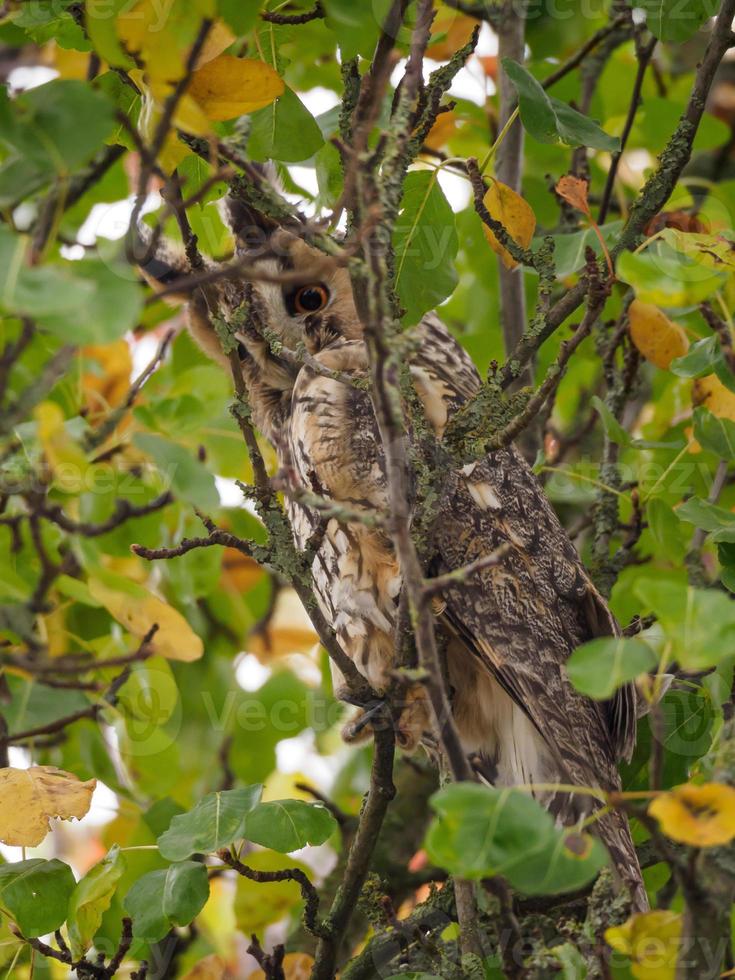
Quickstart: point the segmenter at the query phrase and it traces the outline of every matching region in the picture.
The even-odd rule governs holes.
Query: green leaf
[[[688,537],[674,509],[667,503],[659,497],[653,497],[646,502],[646,515],[649,532],[657,546],[659,555],[678,564],[683,560],[688,549],[687,541]]]
[[[631,436],[622,426],[615,417],[611,411],[598,396],[592,396],[591,403],[600,416],[605,432],[610,440],[623,448],[630,446],[632,442]]]
[[[566,664],[566,670],[575,688],[579,691],[597,700],[605,700],[611,697],[618,688],[656,666],[657,659],[652,649],[641,639],[618,637],[599,637],[580,646],[572,654]]]
[[[103,60],[117,67],[133,68],[135,64],[133,60],[126,52],[122,46],[118,37],[116,20],[119,13],[126,9],[130,9],[129,0],[105,0],[104,4],[100,5],[93,2],[84,5],[84,16],[86,32],[95,50]]]
[[[343,190],[343,178],[341,158],[337,149],[332,143],[326,142],[317,153],[315,158],[316,172],[319,190],[319,203],[324,207],[333,207]]]
[[[104,859],[92,868],[78,883],[71,897],[67,921],[70,946],[73,956],[76,960],[88,950],[101,924],[104,913],[110,906],[119,881],[125,870],[125,859],[116,844],[110,850]]]
[[[71,868],[59,860],[30,859],[0,866],[0,907],[17,925],[23,935],[29,938],[35,938],[54,931],[66,920],[69,900],[75,888],[75,881]]]
[[[309,160],[324,143],[321,131],[315,119],[292,90],[286,86],[285,92],[271,104],[253,113],[251,117],[251,129],[248,144],[249,157],[257,161],[276,160],[281,162],[292,163]]]
[[[594,230],[588,227],[576,232],[556,235],[552,236],[554,244],[554,263],[555,275],[558,280],[565,279],[584,267],[586,249],[591,247],[597,256],[602,256],[602,248],[598,237]],[[607,223],[599,228],[608,247],[612,246],[624,224],[618,220]],[[532,247],[535,251],[544,243],[544,237],[540,236],[533,239]]]
[[[0,167],[0,207],[6,207],[41,188],[56,176],[69,176],[90,160],[94,153],[98,151],[114,126],[114,108],[106,98],[81,81],[71,80],[55,80],[24,92],[11,102],[4,88],[0,93],[0,143],[8,152]]]
[[[716,416],[706,408],[700,407],[693,412],[695,438],[703,447],[711,451],[724,460],[730,460],[735,459],[735,422],[729,419]]]
[[[540,83],[521,65],[509,58],[503,58],[502,65],[518,94],[521,119],[525,128],[534,138],[543,143],[554,143],[561,142],[569,146],[586,146],[611,152],[618,150],[620,145],[619,139],[608,134],[593,120],[583,115],[565,103],[547,94]]]
[[[27,266],[28,237],[13,234],[8,228],[0,228],[0,306],[7,311],[32,317],[43,327],[68,343],[105,343],[116,339],[135,326],[143,304],[142,293],[135,281],[129,278],[97,259],[69,262],[53,266]]]
[[[247,815],[244,826],[245,836],[248,840],[282,853],[294,851],[308,845],[318,845],[324,843],[333,834],[337,827],[336,821],[328,809],[321,804],[295,800],[283,800],[261,803]]]
[[[157,838],[159,849],[164,858],[171,861],[181,861],[196,853],[213,853],[237,840],[245,837],[244,826],[246,816],[259,802],[263,787],[257,784],[240,789],[215,792],[207,795],[191,810],[173,818],[167,831]]]
[[[636,582],[635,591],[646,611],[652,612],[656,615],[670,645],[672,656],[684,670],[697,671],[716,666],[721,661],[731,655],[735,638],[735,602],[721,591],[697,589],[683,583],[658,579],[644,578]]]
[[[211,512],[219,506],[219,497],[213,475],[184,447],[155,435],[147,433],[138,433],[133,437],[134,444],[154,461],[166,484],[170,485],[177,497],[206,512]]]
[[[209,895],[209,883],[206,866],[200,862],[184,861],[170,865],[167,869],[152,871],[139,878],[128,892],[123,904],[132,919],[134,936],[148,943],[159,941],[175,926],[181,927],[190,923],[201,911]]]
[[[655,736],[663,751],[662,790],[688,781],[690,770],[697,760],[709,751],[712,741],[712,731],[715,715],[711,698],[702,687],[688,686],[669,690],[660,702],[658,712],[661,729]],[[649,775],[649,766],[653,741],[649,714],[641,719],[638,728],[638,738],[631,763],[623,765],[623,786],[625,790],[650,790]]]
[[[235,34],[242,35],[248,32],[255,24],[261,5],[261,0],[218,0],[218,12]]]
[[[575,891],[588,883],[608,862],[607,853],[602,843],[592,835],[567,828],[555,829],[553,843],[542,851],[530,853],[514,870],[510,879],[514,887],[529,895],[547,895]]]
[[[701,498],[692,497],[673,511],[679,520],[689,523],[712,534],[712,540],[718,543],[735,542],[735,514],[728,510]]]
[[[246,933],[251,932],[261,932],[265,927],[283,919],[302,902],[300,885],[293,880],[258,882],[239,875],[236,881],[236,891],[234,903],[234,911],[238,928]],[[291,856],[286,857],[271,850],[253,850],[245,859],[247,866],[257,871],[271,872],[297,868],[308,874],[310,869]]]
[[[357,3],[353,0],[324,0],[323,4],[326,14],[326,25],[335,33],[341,52],[343,62],[359,55],[368,59],[372,58],[376,43],[390,6],[390,0],[373,0],[369,3]]]
[[[453,263],[458,251],[458,239],[454,214],[436,178],[436,172],[414,170],[407,175],[404,185],[403,197],[393,236],[396,287],[400,303],[405,310],[404,324],[409,325],[416,324],[427,311],[432,310],[452,293],[458,280]]]
[[[130,275],[130,270],[115,263],[110,265],[98,259],[89,259],[68,264],[74,276],[74,287],[77,291],[77,301],[74,315],[57,316],[52,312],[43,317],[43,326],[67,342],[105,344],[117,339],[136,326],[143,307],[143,294],[138,284]],[[91,287],[88,298],[82,303],[85,287]]]
[[[721,355],[721,350],[717,338],[713,335],[697,341],[691,345],[688,352],[683,356],[672,361],[669,369],[678,376],[686,378],[697,378],[713,372],[715,362]]]
[[[577,888],[592,879],[606,860],[604,848],[585,835],[572,834],[568,829],[557,829],[550,814],[529,795],[510,788],[503,789],[466,783],[449,785],[432,796],[430,803],[437,815],[427,832],[426,847],[430,858],[453,874],[472,879],[502,875],[515,887],[529,894],[552,894]]]
[[[641,253],[625,252],[617,260],[617,273],[619,278],[633,286],[637,297],[643,301],[666,307],[683,307],[701,302],[720,288],[726,280],[723,274],[714,272],[681,252],[677,252],[664,243],[658,241]]]
[[[24,4],[18,10],[13,12],[13,25],[24,30],[28,37],[41,46],[52,39],[61,47],[84,51],[88,51],[90,47],[81,28],[68,11],[74,6],[72,0],[37,0],[32,4]]]
[[[636,0],[636,5],[646,11],[646,24],[650,31],[659,39],[665,41],[683,42],[692,36],[708,18],[715,15],[717,11],[717,5],[709,0]]]

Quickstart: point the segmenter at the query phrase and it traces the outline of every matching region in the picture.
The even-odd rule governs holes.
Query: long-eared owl
[[[570,784],[612,791],[620,788],[617,760],[631,757],[636,725],[634,690],[626,686],[607,702],[594,702],[573,689],[563,665],[576,646],[598,635],[617,635],[620,629],[589,577],[538,481],[520,454],[511,446],[445,475],[432,546],[431,570],[435,575],[459,569],[503,546],[502,559],[443,592],[435,620],[444,645],[453,715],[463,745],[483,776],[497,785]],[[212,322],[213,315],[231,316],[248,294],[266,331],[246,323],[235,335],[255,425],[273,445],[294,489],[321,496],[354,512],[387,509],[384,456],[368,389],[348,382],[368,375],[367,351],[347,269],[304,241],[298,230],[277,227],[250,208],[230,201],[229,212],[241,256],[263,276],[247,284],[229,276],[189,295],[190,330],[204,351],[230,371]],[[311,569],[317,600],[341,647],[378,692],[388,688],[394,657],[394,631],[402,582],[399,564],[386,531],[359,520],[329,518]],[[481,381],[473,363],[435,314],[428,314],[418,326],[408,369],[427,420],[439,440],[453,414],[477,391]],[[594,823],[637,907],[647,906],[638,863],[625,816],[613,811]],[[565,826],[576,823],[599,805],[592,797],[543,789],[535,794]],[[420,699],[407,707],[397,724],[397,743],[408,752],[430,738],[428,715]],[[303,549],[321,519],[307,504],[287,502],[295,542]],[[158,255],[143,267],[147,277],[171,284],[179,272]],[[301,362],[280,355],[274,339],[290,350],[309,353]],[[345,696],[344,678],[335,670],[335,691]],[[256,225],[260,232],[255,249],[247,231]]]

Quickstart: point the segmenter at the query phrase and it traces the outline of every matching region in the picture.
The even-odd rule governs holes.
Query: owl
[[[634,689],[626,686],[607,702],[594,702],[573,689],[563,666],[573,649],[595,636],[619,635],[619,627],[590,578],[536,478],[519,452],[508,446],[445,475],[429,558],[430,574],[438,575],[460,569],[502,547],[500,561],[445,589],[434,609],[436,629],[444,651],[452,711],[461,742],[479,777],[497,786],[528,785],[561,825],[576,825],[601,805],[594,797],[551,789],[558,784],[620,790],[617,761],[630,758],[635,742],[636,716]],[[389,689],[395,666],[395,628],[402,583],[400,565],[385,529],[359,517],[387,511],[386,477],[382,446],[368,388],[355,382],[368,376],[367,354],[348,270],[306,242],[298,229],[279,227],[249,207],[231,200],[228,212],[244,263],[259,272],[252,283],[226,277],[189,296],[190,330],[204,351],[230,371],[212,322],[215,314],[237,324],[237,349],[256,427],[275,448],[290,489],[286,503],[296,545],[303,550],[323,520],[309,504],[316,495],[342,507],[348,516],[328,518],[311,568],[316,599],[341,647],[377,693]],[[454,414],[478,391],[481,381],[474,364],[433,312],[417,326],[407,365],[426,420],[439,441]],[[592,821],[637,909],[647,907],[640,869],[625,815],[614,810]],[[396,725],[397,744],[406,751],[433,744],[427,707],[420,686],[407,692]],[[148,278],[171,284],[179,273],[174,264],[157,255],[143,267]],[[336,696],[349,698],[343,675],[333,667]],[[251,317],[236,316],[247,297]],[[308,356],[285,356],[282,348]]]

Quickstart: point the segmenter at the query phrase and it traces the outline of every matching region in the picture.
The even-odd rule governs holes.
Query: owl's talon
[[[342,736],[345,741],[350,742],[361,741],[372,736],[373,722],[387,705],[387,701],[383,699],[377,699],[360,708],[356,716],[342,729]]]

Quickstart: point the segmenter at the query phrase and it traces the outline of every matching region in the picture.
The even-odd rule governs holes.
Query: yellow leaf
[[[309,955],[304,953],[289,953],[285,955],[282,966],[286,980],[309,980],[314,962],[313,958]],[[259,969],[250,974],[250,980],[265,980],[265,973]]]
[[[276,659],[296,653],[310,654],[318,643],[318,637],[296,593],[290,589],[284,589],[279,593],[275,607],[265,626],[252,634],[247,645],[248,651],[253,653],[264,664]]]
[[[143,93],[142,105],[138,122],[138,127],[142,137],[149,144],[153,142],[162,114],[162,106],[170,92],[170,87],[164,83],[148,83],[141,71],[134,70],[129,73]],[[178,102],[173,121],[174,125],[196,135],[207,135],[211,128],[208,120],[193,100],[185,94]],[[175,131],[171,131],[167,135],[157,160],[165,172],[171,173],[191,151],[178,137]]]
[[[66,616],[63,608],[57,606],[47,614],[39,617],[38,626],[40,634],[44,637],[49,656],[54,659],[69,652],[69,635],[66,629]]]
[[[88,462],[83,451],[73,440],[66,430],[64,413],[55,402],[45,401],[36,406],[33,414],[38,427],[38,436],[49,468],[53,473],[55,486],[65,493],[80,493],[85,487],[85,478],[88,468]]]
[[[484,198],[484,203],[492,218],[500,222],[513,239],[521,246],[526,248],[530,245],[536,226],[536,217],[530,205],[510,187],[494,179]],[[518,264],[500,243],[490,229],[483,225],[483,230],[490,246],[500,257],[506,268],[513,269]]]
[[[729,273],[735,271],[735,243],[721,235],[714,235],[691,232],[686,232],[676,228],[668,227],[662,233],[662,237],[674,250],[703,265],[714,270]]]
[[[667,317],[657,306],[635,299],[631,304],[629,310],[629,332],[634,345],[645,359],[662,369],[668,370],[673,359],[683,356],[689,348],[689,342],[683,329]]]
[[[262,567],[253,559],[234,548],[225,548],[223,552],[220,581],[222,586],[237,594],[242,594],[246,592],[261,580],[266,573]]]
[[[261,933],[266,927],[283,919],[302,902],[301,892],[298,882],[291,880],[264,882],[254,882],[244,877],[237,878],[234,906],[237,928],[249,935],[254,932]],[[247,865],[259,872],[273,872],[296,868],[308,874],[308,868],[291,857],[267,850],[248,853],[246,860]]]
[[[95,778],[82,783],[75,775],[51,766],[34,766],[24,770],[12,768],[0,769],[0,840],[8,845],[32,847],[39,845],[49,832],[49,820],[54,817],[68,820],[74,818],[81,819],[88,812],[96,783]]]
[[[159,627],[151,643],[154,652],[168,659],[188,662],[199,659],[203,653],[203,645],[201,639],[191,628],[184,617],[175,609],[142,587],[133,583],[126,583],[125,591],[114,588],[99,578],[91,577],[88,582],[89,591],[127,631],[140,638],[144,637],[155,624]]]
[[[53,64],[62,79],[75,79],[85,81],[88,76],[90,53],[64,48],[54,43],[51,49]]]
[[[82,376],[81,383],[87,408],[93,414],[119,405],[128,394],[133,366],[129,345],[124,338],[108,344],[98,345],[89,345],[82,348],[81,353],[85,359],[92,362],[96,370],[88,370]]]
[[[261,108],[271,103],[285,91],[284,83],[272,67],[265,62],[252,59],[242,59],[222,53],[193,73],[187,92],[199,105],[210,121],[225,121]]]
[[[237,39],[227,24],[223,20],[218,20],[212,26],[207,36],[201,51],[196,61],[196,68],[199,68],[218,56]]]
[[[730,842],[735,836],[735,788],[719,783],[706,783],[701,785],[685,784],[656,797],[649,806],[649,813],[659,821],[662,831],[671,839],[697,847],[719,846]]]
[[[680,914],[667,910],[657,910],[632,916],[623,925],[609,928],[605,932],[605,939],[612,948],[628,956],[632,961],[631,974],[639,980],[674,980],[682,926]]]
[[[731,391],[714,375],[708,375],[694,381],[692,392],[692,399],[695,405],[704,405],[717,417],[730,419],[735,421],[735,394]]]
[[[216,954],[211,954],[198,962],[193,968],[186,973],[182,980],[228,980],[232,975],[229,971],[223,958]]]
[[[184,73],[189,52],[204,19],[211,18],[214,11],[213,0],[168,0],[164,5],[158,0],[140,0],[131,6],[126,4],[116,20],[116,30],[119,38],[127,50],[143,63],[148,80],[175,83]],[[214,40],[214,51],[221,42],[221,38]]]

